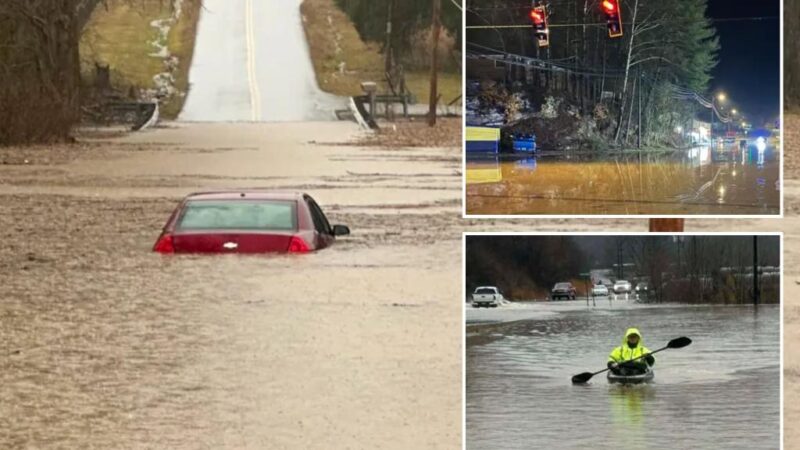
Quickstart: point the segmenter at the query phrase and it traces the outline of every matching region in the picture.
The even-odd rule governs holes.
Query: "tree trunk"
[[[80,120],[80,67],[79,44],[81,27],[85,13],[79,14],[79,8],[95,7],[98,2],[70,0],[60,0],[33,2],[26,0],[3,2],[0,6],[0,39],[6,43],[0,50],[0,64],[3,68],[3,81],[0,85],[0,145],[61,141],[68,139],[73,126]]]
[[[619,141],[625,110],[627,90],[629,76],[632,60],[632,51],[635,38],[637,14],[638,10],[639,0],[635,0],[631,26],[630,36],[626,60],[622,94],[622,106],[619,117],[620,118],[615,137],[615,144]]]

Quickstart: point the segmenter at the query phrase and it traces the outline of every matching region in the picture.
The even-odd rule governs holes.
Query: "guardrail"
[[[107,101],[109,102],[95,104],[84,108],[83,112],[84,120],[91,123],[104,125],[121,124],[130,125],[133,131],[138,131],[143,130],[155,125],[159,119],[160,113],[158,102]]]

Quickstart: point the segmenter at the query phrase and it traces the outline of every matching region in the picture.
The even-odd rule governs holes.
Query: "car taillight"
[[[303,239],[297,236],[293,236],[289,242],[288,253],[305,253],[310,251],[309,247]]]
[[[168,234],[163,234],[159,239],[155,245],[153,249],[154,252],[163,253],[174,253],[175,251],[174,246],[173,239],[172,235]]]

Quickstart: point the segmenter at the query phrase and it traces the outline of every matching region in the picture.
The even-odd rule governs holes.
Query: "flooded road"
[[[780,152],[771,146],[762,151],[752,146],[744,151],[732,147],[715,149],[704,147],[668,155],[626,155],[615,158],[589,159],[577,157],[471,160],[466,163],[467,213],[475,215],[573,214],[588,215],[613,214],[655,214],[774,215],[780,212]]]
[[[466,379],[467,449],[517,448],[680,449],[690,448],[773,449],[780,447],[780,307],[776,305],[758,307],[662,306],[641,306],[625,302],[614,303],[598,302],[597,308],[587,308],[583,302],[518,308],[488,319],[504,321],[491,325],[467,326]],[[670,339],[686,335],[695,341],[687,348],[662,351],[656,355],[655,380],[651,384],[627,387],[608,384],[604,374],[597,375],[586,385],[571,385],[571,375],[605,368],[609,351],[620,343],[626,327],[636,326],[643,332],[644,343],[651,351],[665,346]],[[468,311],[467,320],[479,321],[483,311]]]
[[[6,231],[0,249],[0,448],[442,448],[460,440],[460,341],[460,308],[455,299],[460,271],[460,234],[452,231],[459,202],[459,149],[389,149],[310,143],[345,141],[359,132],[355,124],[331,122],[318,124],[180,125],[54,150],[0,148],[0,226]],[[149,251],[168,216],[181,197],[192,191],[239,186],[306,190],[318,200],[332,222],[348,224],[354,233],[328,249],[312,255],[263,257],[163,257]]]
[[[133,135],[86,140],[80,145],[0,150],[0,223],[6,236],[0,245],[0,430],[0,447],[195,448],[455,448],[461,445],[462,290],[461,231],[646,231],[646,219],[560,220],[461,220],[461,149],[388,149],[339,145],[359,132],[345,124],[174,125]],[[181,196],[196,190],[234,186],[263,186],[306,190],[319,201],[331,220],[348,224],[354,232],[330,249],[306,258],[163,258],[148,252],[167,216]],[[687,220],[687,231],[785,231],[786,344],[786,450],[800,448],[800,362],[792,350],[800,341],[800,177],[800,133],[787,150],[786,219]],[[696,351],[697,342],[684,350],[660,352],[656,382],[662,383],[679,351]],[[607,350],[604,345],[599,365],[570,362],[578,371],[602,369]],[[647,329],[645,341],[652,350],[665,338]],[[790,128],[800,130],[800,119],[789,116]],[[590,389],[607,387],[599,375]]]

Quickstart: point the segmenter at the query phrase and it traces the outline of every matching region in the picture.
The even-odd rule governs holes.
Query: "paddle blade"
[[[590,372],[585,372],[580,374],[579,374],[572,377],[572,383],[575,384],[579,384],[586,383],[590,379],[592,378],[594,374]]]
[[[668,348],[673,349],[682,348],[687,346],[691,344],[692,342],[691,338],[685,337],[680,337],[669,341],[669,342],[667,346]]]

